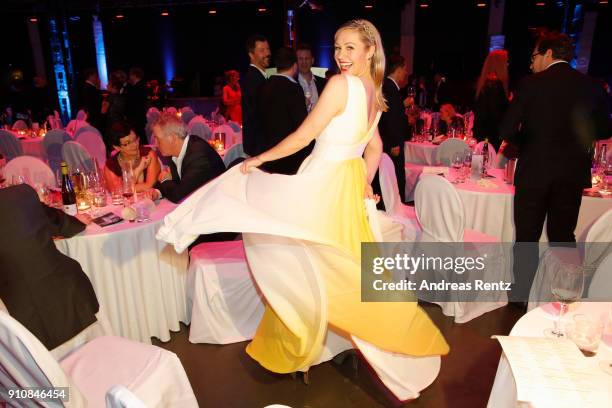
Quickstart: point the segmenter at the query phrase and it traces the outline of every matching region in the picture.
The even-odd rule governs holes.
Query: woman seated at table
[[[441,105],[440,111],[439,134],[444,135],[450,136],[450,131],[453,127],[458,128],[456,127],[463,128],[463,118],[458,116],[453,105],[449,103]]]
[[[131,163],[134,175],[136,192],[146,191],[152,188],[157,181],[157,178],[160,172],[160,164],[156,154],[151,148],[139,145],[139,139],[130,125],[127,122],[119,121],[112,124],[109,136],[116,153],[107,160],[104,171],[104,177],[107,188],[111,191],[122,188],[122,170],[129,167]]]

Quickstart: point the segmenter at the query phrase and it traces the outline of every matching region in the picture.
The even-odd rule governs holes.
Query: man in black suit
[[[435,112],[439,110],[440,106],[451,101],[450,94],[449,85],[446,77],[442,73],[437,72],[434,76],[433,89],[432,108]]]
[[[312,110],[323,90],[326,84],[327,80],[324,78],[314,75],[311,70],[314,63],[314,58],[311,47],[306,44],[302,44],[296,50],[298,69],[299,73],[298,77],[298,81],[302,88],[305,96],[306,105],[308,111]]]
[[[148,143],[145,136],[146,115],[147,105],[147,91],[144,79],[144,74],[142,69],[138,67],[131,67],[129,73],[129,83],[127,86],[127,118],[130,123],[143,144]]]
[[[84,70],[83,74],[85,81],[80,94],[79,109],[83,109],[87,113],[88,121],[92,126],[101,131],[104,129],[102,121],[102,96],[99,89],[100,81],[98,76],[95,70],[91,68]]]
[[[215,150],[205,141],[196,136],[189,136],[184,123],[173,114],[163,114],[152,128],[156,143],[162,156],[168,156],[172,158],[169,164],[170,169],[165,169],[160,172],[156,186],[162,196],[175,203],[180,201],[200,187],[221,174],[226,170],[221,158]]]
[[[388,110],[382,113],[378,126],[379,133],[383,142],[383,152],[389,155],[393,162],[397,179],[399,191],[402,202],[405,202],[405,174],[404,143],[410,136],[408,121],[400,92],[400,85],[405,82],[407,75],[407,71],[405,61],[403,57],[399,55],[392,55],[387,62],[388,75],[384,80],[382,88],[384,96],[387,102]],[[381,194],[380,186],[377,173],[373,181],[373,188],[375,193]],[[381,209],[385,209],[382,199],[377,206]]]
[[[261,120],[262,128],[262,147],[264,151],[272,147],[296,130],[307,116],[307,112],[303,90],[295,79],[297,72],[297,62],[295,53],[291,48],[283,47],[277,51],[275,58],[277,73],[269,78],[265,84],[260,88],[258,102],[259,109],[258,114]],[[261,168],[269,172],[284,174],[295,174],[302,162],[312,150],[312,144],[307,147],[287,157],[263,164]]]
[[[242,94],[243,132],[243,148],[245,153],[251,156],[255,156],[263,151],[261,145],[261,126],[257,108],[257,96],[259,89],[265,82],[267,77],[265,71],[269,65],[271,56],[270,49],[267,39],[260,35],[253,35],[247,41],[246,46],[250,61],[250,65],[246,74],[242,76],[241,86]]]
[[[67,341],[95,322],[99,306],[93,287],[77,261],[61,253],[53,243],[53,236],[71,237],[84,230],[86,225],[78,219],[65,214],[63,211],[47,207],[41,204],[35,191],[26,184],[0,189],[0,224],[5,232],[0,235],[0,298],[5,305],[10,315],[20,322],[50,350],[55,348]],[[90,218],[80,215],[82,221],[91,222]]]
[[[537,42],[532,57],[531,69],[535,74],[523,80],[500,126],[500,137],[519,146],[519,156],[515,177],[514,219],[517,243],[538,242],[546,218],[548,239],[552,243],[570,245],[575,242],[574,234],[581,202],[583,188],[590,187],[590,175],[591,159],[588,151],[594,141],[609,137],[608,121],[609,111],[602,88],[596,81],[572,69],[569,64],[573,56],[573,49],[570,38],[564,34],[550,32],[542,35]],[[536,247],[520,251],[515,247],[515,274],[521,274],[522,291],[528,291],[537,268],[538,252]],[[521,137],[516,136],[520,127]]]

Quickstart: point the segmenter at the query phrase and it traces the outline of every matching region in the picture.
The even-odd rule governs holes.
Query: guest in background
[[[138,67],[132,67],[129,71],[129,82],[127,86],[127,111],[126,113],[128,121],[133,127],[134,131],[141,141],[146,141],[145,134],[147,103],[147,88],[144,79],[144,73],[142,69]]]
[[[450,94],[449,85],[446,77],[442,74],[438,72],[434,76],[432,108],[435,111],[439,110],[443,104],[450,102]]]
[[[404,143],[409,134],[408,120],[406,116],[404,106],[400,92],[400,87],[406,82],[407,70],[404,57],[398,55],[391,55],[387,61],[387,76],[384,80],[382,87],[384,97],[387,102],[388,110],[382,113],[378,126],[379,131],[383,144],[383,152],[389,155],[394,164],[401,201],[405,201],[405,182],[406,178],[405,174]],[[372,185],[375,193],[380,195],[381,193],[378,175],[375,175]],[[384,209],[384,204],[381,199],[377,206],[381,209]]]
[[[176,115],[164,113],[153,126],[153,133],[161,155],[171,157],[170,169],[164,169],[159,173],[158,182],[155,187],[159,190],[162,196],[175,203],[180,201],[200,187],[221,174],[226,170],[221,158],[215,150],[205,141],[197,137],[190,137],[187,132],[186,126]]]
[[[457,114],[453,105],[449,103],[445,103],[440,106],[440,115],[439,130],[439,134],[444,135],[450,135],[450,130],[454,127],[463,127],[463,119],[459,116]]]
[[[261,145],[262,141],[261,128],[260,120],[257,114],[257,101],[259,89],[265,82],[267,78],[265,70],[269,65],[271,56],[270,48],[267,39],[261,35],[254,35],[249,37],[246,43],[246,47],[250,60],[250,65],[241,85],[242,93],[243,135],[243,144],[244,152],[251,156],[255,156],[262,151]]]
[[[304,93],[307,109],[309,111],[313,108],[324,88],[327,81],[325,78],[319,77],[313,74],[311,69],[314,63],[314,58],[311,47],[306,44],[302,44],[297,49],[296,53],[299,73],[298,76],[298,81],[302,88]]]
[[[266,150],[276,145],[288,135],[294,132],[301,124],[308,114],[304,100],[304,93],[301,87],[295,79],[298,69],[296,55],[292,49],[284,47],[277,51],[274,60],[278,73],[270,77],[264,85],[260,88],[258,100],[258,114],[261,120],[263,138],[261,147]],[[295,174],[303,160],[311,153],[313,142],[310,145],[293,154],[281,159],[265,163],[262,168],[270,173]]]
[[[110,135],[114,149],[117,153],[109,158],[106,162],[104,170],[104,177],[107,188],[110,190],[120,189],[122,185],[122,170],[131,167],[136,181],[135,188],[137,192],[146,191],[152,188],[156,184],[158,176],[160,172],[160,164],[156,154],[151,148],[140,145],[138,137],[129,123],[125,121],[118,121],[111,126]]]
[[[476,92],[476,102],[474,112],[474,136],[479,142],[488,137],[489,143],[499,150],[501,141],[499,138],[499,126],[508,105],[508,54],[506,50],[493,50],[487,57],[482,68],[482,71],[477,83]]]
[[[227,120],[234,121],[242,125],[242,108],[241,104],[242,96],[241,89],[239,83],[240,75],[238,71],[234,70],[225,71],[226,84],[223,88],[222,102],[225,107],[224,115]]]
[[[573,47],[569,36],[556,32],[542,33],[537,42],[531,57],[531,68],[534,74],[522,80],[501,124],[499,134],[501,138],[519,146],[519,158],[515,174],[514,220],[517,243],[538,243],[546,219],[548,241],[554,244],[572,245],[584,188],[591,186],[591,159],[589,150],[594,141],[609,137],[609,112],[604,91],[597,81],[573,69],[569,64],[573,57]],[[520,252],[515,245],[514,268],[518,295],[527,296],[538,265],[538,249],[536,244]],[[520,127],[523,134],[521,138],[516,138]]]
[[[79,109],[83,109],[87,114],[90,124],[98,130],[102,131],[106,128],[102,118],[102,95],[99,90],[100,82],[97,72],[93,69],[90,68],[83,71],[83,75],[85,80],[80,93]],[[106,148],[111,148],[108,144]]]
[[[123,85],[123,76],[126,74],[121,71],[113,71],[110,75],[108,84],[107,86],[108,94],[102,104],[102,113],[104,116],[106,123],[104,135],[104,139],[107,150],[110,153],[113,149],[111,133],[111,128],[114,123],[127,120],[128,102],[127,95],[121,93]]]
[[[70,237],[80,233],[91,220],[88,215],[80,214],[76,218],[66,215],[63,211],[48,207],[40,203],[37,193],[29,185],[21,184],[0,190],[0,223],[7,233],[0,234],[0,263],[2,270],[0,274],[0,296],[10,315],[20,322],[50,350],[55,348],[67,341],[95,322],[99,306],[96,296],[90,281],[77,261],[61,253],[53,243],[53,236]]]
[[[32,122],[38,123],[42,125],[48,116],[52,114],[56,107],[56,103],[52,91],[48,85],[47,81],[43,78],[39,76],[35,76],[33,79],[33,87],[31,93],[30,105],[32,118]]]

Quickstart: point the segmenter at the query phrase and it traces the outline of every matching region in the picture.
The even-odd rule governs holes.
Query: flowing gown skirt
[[[361,302],[360,242],[374,241],[367,217],[363,197],[365,182],[365,164],[361,157],[340,161],[318,160],[311,155],[303,164],[300,173],[292,176],[269,174],[256,170],[244,176],[237,165],[197,191],[166,218],[157,238],[172,243],[180,253],[200,234],[227,231],[242,232],[248,262],[254,278],[267,302],[266,310],[252,342],[247,346],[248,354],[266,368],[274,372],[285,373],[308,369],[321,355],[328,328],[337,334],[351,340],[357,346],[388,388],[401,400],[419,397],[419,391],[429,385],[439,373],[440,355],[448,353],[448,346],[439,331],[416,302]]]

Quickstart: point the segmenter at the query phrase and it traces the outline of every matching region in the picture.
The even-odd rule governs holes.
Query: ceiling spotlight
[[[29,22],[33,23],[37,23],[38,22],[38,18],[36,17],[30,17],[29,20]]]
[[[160,15],[166,17],[164,16],[169,16],[169,12],[164,10],[164,11],[161,12]]]
[[[363,6],[365,7],[363,8],[368,9],[373,9],[374,6],[371,4],[367,4]]]
[[[429,6],[429,4],[427,3],[420,3],[419,6],[421,8],[428,8]]]
[[[268,10],[264,7],[260,7],[259,9],[258,7],[258,12],[263,13],[267,11]]]
[[[482,8],[486,7],[486,3],[477,3],[476,6],[480,8]]]
[[[208,11],[208,14],[212,15],[216,15],[217,14],[217,10],[213,9],[212,9]]]
[[[535,5],[539,7],[542,7],[546,5],[546,3],[544,2],[536,2]]]
[[[124,19],[125,16],[121,13],[119,13],[115,15],[115,18],[119,20]]]
[[[73,22],[81,21],[80,20],[80,16],[76,15],[74,16],[69,17],[69,20]]]
[[[600,0],[599,3],[599,4],[604,5],[606,5],[610,2],[607,0]]]

